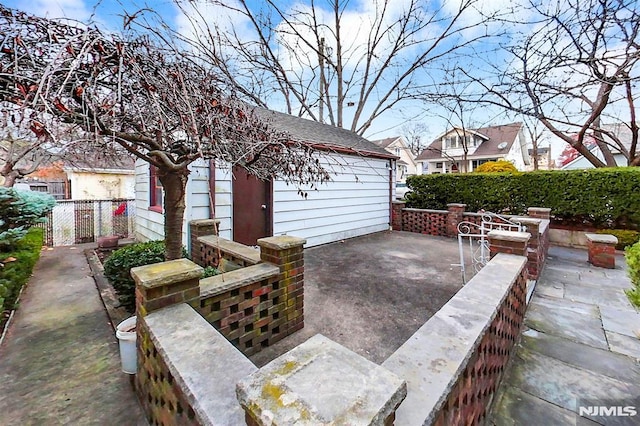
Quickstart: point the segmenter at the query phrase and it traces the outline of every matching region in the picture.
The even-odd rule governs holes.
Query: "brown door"
[[[253,176],[248,174],[244,168],[237,166],[233,168],[233,237],[234,241],[247,245],[256,245],[257,240],[262,237],[271,236],[272,211],[271,198],[272,186],[270,181],[262,181]]]

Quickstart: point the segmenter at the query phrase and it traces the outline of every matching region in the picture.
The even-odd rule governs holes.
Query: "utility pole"
[[[325,41],[324,37],[320,38],[319,52],[318,56],[320,73],[319,86],[319,122],[324,124],[324,117],[323,115],[325,83],[324,72],[324,55],[325,51],[324,46]]]

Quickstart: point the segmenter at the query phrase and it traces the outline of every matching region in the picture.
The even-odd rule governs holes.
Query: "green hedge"
[[[497,213],[510,214],[525,214],[528,207],[544,207],[551,208],[554,219],[571,224],[588,224],[598,227],[628,229],[640,229],[640,167],[620,167],[599,169],[563,171],[542,171],[512,174],[508,173],[448,174],[409,176],[406,181],[411,191],[405,198],[408,207],[446,210],[447,203],[463,203],[467,205],[467,211],[477,211],[481,209]]]
[[[625,252],[625,256],[628,267],[628,273],[632,282],[632,288],[628,290],[624,290],[631,303],[640,309],[640,241],[632,246],[626,248]]]
[[[135,283],[130,274],[131,268],[141,266],[153,264],[165,261],[165,245],[164,241],[157,240],[137,243],[118,249],[111,254],[104,263],[104,272],[105,276],[112,285],[118,295],[121,305],[131,312],[135,312]],[[219,273],[218,269],[211,267],[204,268],[203,278],[209,277]],[[183,246],[182,255],[184,258],[188,258],[188,254]]]
[[[0,311],[9,310],[15,307],[16,300],[21,288],[26,284],[39,257],[42,248],[43,240],[43,229],[39,228],[31,228],[25,236],[15,244],[11,250],[4,251],[0,249],[0,261],[10,258],[15,258],[17,261],[6,262],[0,270]]]

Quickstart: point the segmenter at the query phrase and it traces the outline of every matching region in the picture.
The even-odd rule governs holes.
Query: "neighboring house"
[[[396,157],[354,133],[350,131],[281,113],[258,109],[258,113],[275,129],[288,132],[292,138],[313,145],[320,153],[320,159],[331,172],[332,181],[320,185],[318,190],[308,190],[306,198],[300,195],[295,185],[287,185],[280,179],[264,182],[248,175],[240,166],[230,169],[229,165],[201,160],[191,165],[187,189],[183,242],[188,245],[188,221],[216,217],[220,222],[220,236],[253,246],[257,239],[266,236],[287,234],[307,239],[307,247],[389,229],[390,223],[392,178]],[[157,179],[147,163],[139,160],[136,164],[136,231],[140,240],[163,239],[162,189],[157,184]]]
[[[551,154],[551,146],[537,148],[538,166],[538,170],[550,170],[555,168],[555,163],[552,159]],[[532,148],[529,148],[528,151],[530,159],[530,164],[526,166],[525,171],[534,171],[534,153]]]
[[[115,158],[107,158],[87,160],[81,159],[67,159],[55,162],[42,166],[28,177],[25,181],[35,191],[51,193],[57,199],[88,200],[104,200],[135,197],[135,164],[132,158],[127,156]]]
[[[399,158],[396,163],[396,178],[398,182],[405,182],[407,176],[412,175],[419,174],[414,154],[412,153],[405,140],[402,136],[394,137],[371,141],[376,145]]]
[[[587,169],[595,167],[592,164],[574,149],[567,144],[567,147],[560,158],[558,166],[563,170]],[[628,126],[621,123],[615,124],[606,124],[602,125],[602,129],[609,131],[615,135],[623,145],[628,152],[631,146],[632,133]],[[628,166],[628,158],[615,147],[616,145],[609,136],[603,135],[604,141],[612,145],[611,150],[617,165],[618,166]],[[604,162],[604,157],[601,151],[598,147],[594,138],[590,135],[586,135],[584,141],[585,146],[598,158]]]
[[[437,138],[419,154],[415,161],[422,165],[422,174],[472,172],[480,165],[489,161],[504,160],[511,161],[518,170],[524,170],[530,162],[524,134],[524,128],[522,123],[513,123],[503,125],[463,130],[459,128],[449,130]],[[466,164],[464,158],[464,146],[467,146]]]

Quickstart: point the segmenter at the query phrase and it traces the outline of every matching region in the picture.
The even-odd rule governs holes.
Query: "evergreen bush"
[[[165,261],[165,245],[164,241],[149,241],[134,244],[121,248],[113,252],[104,263],[104,272],[105,276],[114,288],[118,296],[121,305],[131,312],[135,312],[135,283],[130,274],[131,268],[141,266],[153,264]],[[185,249],[183,247],[183,257],[188,257]]]
[[[21,239],[26,235],[29,229],[36,224],[46,220],[46,215],[52,210],[55,205],[55,200],[50,194],[28,191],[21,191],[10,188],[6,188],[0,187],[0,248],[7,250],[12,247]]]
[[[631,279],[632,284],[632,288],[624,291],[632,304],[639,308],[640,308],[640,242],[639,242],[625,249],[625,256],[628,267],[628,273]]]
[[[523,215],[528,207],[550,207],[554,219],[576,225],[587,225],[601,228],[640,229],[640,167],[620,167],[584,170],[556,171],[542,171],[512,174],[500,173],[438,174],[409,176],[406,181],[411,190],[406,197],[407,207],[446,210],[447,203],[465,203],[468,211],[477,211],[481,209],[498,213]]]
[[[596,231],[597,234],[609,234],[614,236],[618,239],[618,243],[616,246],[616,250],[623,250],[627,247],[632,245],[640,241],[640,232],[631,230],[611,229],[605,229]]]
[[[26,284],[39,257],[42,248],[43,240],[43,230],[39,228],[31,228],[23,238],[13,245],[11,249],[0,248],[0,262],[14,257],[15,261],[7,262],[0,269],[0,312],[5,310],[14,308],[16,300],[21,288]]]

